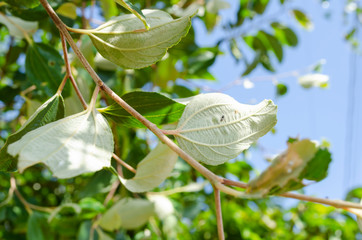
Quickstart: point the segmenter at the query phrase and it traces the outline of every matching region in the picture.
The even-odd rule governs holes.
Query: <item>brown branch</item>
[[[220,192],[218,188],[214,186],[213,187],[214,191],[215,207],[217,222],[218,239],[220,240],[224,240],[225,239],[223,225],[222,213],[220,196]]]
[[[87,109],[87,104],[84,99],[80,91],[74,78],[72,74],[71,67],[69,61],[66,41],[63,34],[61,33],[60,33],[62,45],[64,57],[66,71],[69,79],[78,97],[81,102],[84,109]]]
[[[304,201],[312,202],[332,206],[336,208],[340,208],[342,209],[349,208],[362,209],[362,205],[361,204],[340,200],[334,200],[315,197],[292,193],[284,193],[276,196],[296,199]],[[233,186],[245,189],[247,188],[247,184],[245,183],[240,182],[227,179],[223,178],[221,183],[231,186]]]
[[[117,155],[113,153],[112,157],[120,164],[126,168],[130,171],[134,173],[136,173],[136,170],[131,166],[118,157]]]

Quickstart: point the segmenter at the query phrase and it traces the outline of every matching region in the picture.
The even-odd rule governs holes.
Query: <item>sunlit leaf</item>
[[[13,143],[19,140],[23,136],[27,133],[42,126],[55,121],[64,117],[64,103],[63,98],[59,95],[54,95],[37,109],[29,118],[18,131],[11,135],[10,135],[5,144],[0,150],[0,171],[8,171],[16,169],[17,162],[17,158],[12,156],[7,153],[8,146]]]
[[[181,116],[185,106],[158,93],[152,92],[139,92],[135,91],[135,92],[128,93],[122,96],[122,99],[126,102],[141,114],[156,125],[166,124],[176,122]],[[118,123],[126,126],[131,127],[145,128],[145,126],[132,116],[125,110],[117,104],[113,104],[110,106],[99,110],[103,115],[109,118]]]
[[[312,30],[313,28],[313,24],[306,14],[299,10],[295,9],[291,11],[292,12],[295,18],[299,23],[302,27],[308,30]]]
[[[277,108],[271,100],[265,100],[256,105],[249,105],[241,104],[231,97],[227,95],[219,93],[212,93],[208,94],[202,94],[194,97],[186,107],[177,127],[175,136],[181,148],[197,160],[210,165],[218,165],[236,157],[260,137],[266,134],[276,123],[276,114]]]
[[[317,73],[315,74],[310,74],[304,75],[298,78],[298,83],[303,87],[307,89],[309,88],[316,87],[324,88],[328,86],[329,80],[329,76],[327,75]]]
[[[43,163],[48,166],[56,177],[61,178],[70,178],[84,173],[97,171],[105,167],[109,167],[114,147],[112,132],[107,122],[101,114],[92,107],[82,112],[51,123],[36,129],[24,135],[20,140],[9,145],[8,149],[8,153],[13,156],[18,156],[18,167],[21,172],[28,167],[38,163]]]
[[[25,33],[30,36],[34,34],[38,28],[38,22],[29,21],[25,21],[19,18],[11,16],[6,16],[1,13],[0,14],[0,23],[4,24],[8,29],[11,36],[19,38],[25,38],[24,33]]]
[[[133,192],[144,192],[149,191],[158,186],[168,177],[173,169],[177,159],[178,155],[173,151],[165,144],[159,143],[157,147],[150,152],[142,161],[138,163],[136,171],[136,175],[131,179],[123,179],[121,180],[125,187],[129,190]]]
[[[158,193],[154,194],[148,194],[147,197],[150,201],[154,203],[155,209],[155,211],[158,217],[162,220],[166,219],[169,216],[174,213],[175,210],[173,205],[169,198],[163,195],[157,194]]]
[[[121,228],[126,229],[135,229],[143,225],[148,221],[151,216],[155,214],[154,204],[147,200],[141,199],[123,198],[112,206],[100,219],[99,224],[103,229],[109,231],[113,231]]]
[[[185,16],[175,20],[167,13],[159,10],[144,10],[143,12],[150,26],[150,30],[143,30],[143,24],[136,16],[129,14],[120,16],[113,19],[93,30],[87,30],[83,32],[89,35],[95,46],[102,56],[122,67],[127,68],[141,68],[146,67],[160,60],[165,54],[167,49],[178,43],[187,33],[191,25],[191,19],[192,15]]]
[[[293,30],[277,22],[273,22],[272,24],[271,22],[271,26],[275,31],[275,37],[279,39],[283,44],[286,44],[293,47],[297,45],[298,43],[298,39],[296,35]]]
[[[258,34],[259,37],[267,47],[269,49],[274,53],[277,58],[279,62],[281,62],[283,58],[283,49],[281,44],[277,38],[270,34],[264,31],[259,31]]]
[[[61,15],[68,18],[75,20],[77,17],[76,9],[76,5],[74,3],[70,3],[69,2],[62,4],[57,10],[56,12]]]
[[[297,140],[288,144],[288,149],[283,153],[276,157],[270,166],[258,177],[249,183],[246,192],[248,197],[263,197],[267,195],[280,194],[288,191],[300,189],[305,186],[303,182],[304,179],[314,181],[319,181],[325,178],[327,175],[328,166],[331,160],[331,156],[327,149],[322,148],[318,148],[315,142],[306,139],[302,140]]]
[[[146,18],[140,9],[139,9],[130,2],[131,1],[125,0],[115,0],[116,2],[128,10],[135,15],[138,19],[142,21],[146,29],[149,29],[150,27],[148,23]]]

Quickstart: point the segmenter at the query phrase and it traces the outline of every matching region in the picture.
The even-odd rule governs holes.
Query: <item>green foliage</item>
[[[71,83],[66,84],[61,96],[56,93],[66,73],[58,30],[38,0],[6,0],[0,4],[0,145],[0,239],[152,239],[217,239],[217,233],[214,200],[210,185],[201,174],[181,159],[168,147],[154,138],[144,126],[103,92],[98,100],[94,96],[89,107],[84,112]],[[210,69],[221,54],[224,42],[243,71],[242,77],[251,74],[260,65],[269,71],[277,71],[278,64],[284,61],[287,47],[297,47],[298,39],[293,26],[281,24],[278,17],[268,18],[271,0],[241,0],[233,23],[220,22],[220,13],[231,6],[224,0],[210,0],[201,5],[199,1],[165,1],[117,0],[81,1],[49,0],[50,4],[73,33],[72,37],[90,64],[104,82],[128,104],[154,124],[165,129],[177,128],[171,140],[178,141],[183,150],[200,161],[211,165],[206,167],[219,176],[228,177],[249,183],[246,194],[262,196],[275,194],[303,187],[303,179],[320,181],[326,177],[331,157],[328,150],[307,140],[290,140],[287,152],[301,162],[288,175],[288,168],[292,158],[280,155],[277,162],[257,179],[249,182],[256,169],[246,159],[249,147],[260,137],[268,132],[276,123],[276,107],[272,101],[264,101],[254,106],[242,104],[223,94],[197,95],[201,90],[193,85],[193,79],[216,80]],[[307,203],[284,204],[280,198],[244,199],[221,195],[226,239],[354,239],[359,236],[357,224],[349,214],[325,206]],[[71,71],[83,97],[88,101],[95,85],[72,50],[68,49]],[[212,33],[217,28],[228,32],[227,37],[208,47],[200,47],[196,42],[197,34],[191,25],[192,17]],[[307,75],[298,80],[303,87],[325,87],[328,81],[321,75]],[[304,12],[292,9],[292,15],[302,27],[309,29],[313,25]],[[136,174],[124,168],[110,158],[113,153],[136,170]],[[358,188],[347,194],[347,201],[359,202],[362,195]],[[286,95],[287,86],[279,82],[276,86],[276,95]],[[92,30],[94,23],[104,19],[93,19],[99,12],[107,22]],[[17,113],[14,119],[3,118],[9,110]],[[356,30],[352,29],[345,38],[350,41],[354,39]],[[267,24],[255,24],[256,20],[265,18]],[[281,1],[275,5],[282,8],[288,1]],[[86,19],[79,10],[84,8],[88,14]],[[179,79],[190,83],[185,86]],[[17,169],[25,171],[8,173]]]
[[[179,103],[158,93],[150,92],[144,92],[137,91],[129,93],[122,96],[122,99],[153,123],[158,125],[174,123],[180,118],[185,107],[185,105]],[[137,120],[130,115],[127,111],[117,104],[115,103],[108,107],[99,110],[103,115],[111,119],[117,123],[121,124],[128,127],[132,127],[145,128],[145,126]]]

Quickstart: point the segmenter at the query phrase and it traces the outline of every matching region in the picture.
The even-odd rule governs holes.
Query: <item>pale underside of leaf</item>
[[[121,181],[127,189],[133,192],[144,192],[149,191],[158,186],[168,177],[173,169],[178,157],[178,155],[173,151],[165,144],[159,143],[156,148],[151,151],[137,166],[136,174],[133,178],[128,180],[122,178]]]
[[[124,68],[142,68],[148,66],[157,61],[159,61],[169,48],[178,43],[187,33],[191,25],[191,16],[186,16],[175,20],[168,14],[159,10],[145,10],[143,12],[151,28],[147,31],[136,31],[142,29],[143,25],[141,21],[133,15],[123,15],[102,25],[96,29],[87,32],[91,38],[95,46],[102,56]]]
[[[10,35],[18,38],[23,38],[25,37],[24,33],[28,34],[29,35],[33,35],[36,31],[38,28],[38,22],[25,21],[19,18],[11,16],[6,16],[0,13],[0,23],[4,24],[8,28],[9,32]]]
[[[241,104],[231,97],[227,95],[219,93],[197,95],[186,107],[176,130],[177,134],[175,135],[180,147],[196,159],[210,165],[218,165],[236,157],[260,137],[266,134],[276,123],[276,114],[277,108],[271,100],[265,100],[256,105],[249,105]]]
[[[135,229],[141,226],[147,222],[151,216],[155,214],[154,204],[147,200],[141,199],[123,198],[118,202],[111,207],[101,218],[99,224],[102,228],[108,231],[112,231],[116,230],[120,228],[129,229]]]
[[[18,141],[8,146],[8,153],[14,156],[18,155],[19,160],[18,165],[19,170],[22,171],[28,167],[38,163],[43,163],[48,166],[56,177],[61,178],[70,178],[84,173],[97,171],[105,167],[109,167],[114,146],[112,133],[108,124],[102,115],[94,109],[89,109],[82,112],[43,126],[26,134]]]

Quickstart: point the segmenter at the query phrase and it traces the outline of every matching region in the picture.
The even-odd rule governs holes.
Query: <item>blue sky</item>
[[[284,59],[282,64],[276,65],[276,74],[296,70],[300,70],[323,59],[327,60],[322,73],[329,75],[330,79],[330,85],[328,89],[321,89],[315,88],[306,90],[299,85],[295,77],[284,78],[279,80],[288,85],[288,94],[282,97],[275,98],[275,88],[271,81],[256,82],[253,89],[245,89],[242,84],[224,92],[230,95],[242,103],[252,103],[259,102],[264,99],[272,99],[278,106],[278,122],[276,126],[277,131],[276,135],[269,134],[261,139],[260,144],[267,150],[262,153],[253,150],[250,161],[261,171],[269,164],[264,160],[265,156],[283,151],[286,147],[286,141],[289,136],[319,140],[326,138],[331,144],[331,149],[333,160],[330,166],[328,177],[321,182],[305,188],[307,194],[333,198],[343,198],[350,188],[360,186],[362,175],[358,173],[362,166],[360,159],[361,152],[358,146],[361,140],[357,137],[361,131],[358,122],[360,111],[358,91],[360,87],[357,78],[354,132],[353,141],[347,144],[352,144],[352,150],[349,155],[354,163],[352,172],[346,171],[346,144],[348,97],[348,86],[350,75],[350,59],[351,51],[349,45],[345,42],[344,37],[349,28],[343,17],[344,1],[331,1],[329,8],[323,9],[318,0],[302,1],[295,1],[290,7],[301,9],[312,19],[315,28],[311,31],[307,31],[301,28],[290,16],[287,11],[277,20],[292,26],[299,38],[299,45],[295,48],[288,48],[284,53]],[[243,65],[236,64],[228,52],[226,46],[222,46],[226,54],[218,57],[216,62],[210,70],[217,79],[218,83],[198,82],[212,88],[217,89],[239,78],[243,70]],[[197,43],[202,46],[210,46],[225,34],[220,28],[211,34],[207,33],[202,23],[196,19],[192,22],[196,30]],[[236,12],[238,1],[230,1],[231,9],[222,10],[223,21],[234,15],[229,12]],[[249,77],[270,76],[270,73],[259,67]],[[278,10],[275,0],[264,15],[272,14]],[[256,26],[255,31],[267,28],[267,24]],[[345,174],[352,174],[350,181],[345,182]],[[332,13],[330,18],[324,17],[327,12]]]

